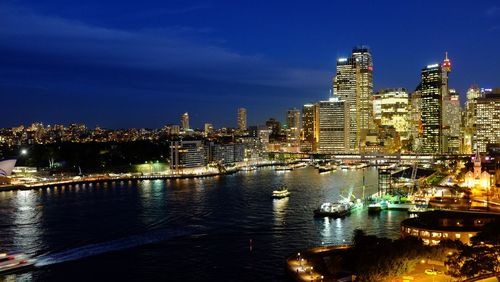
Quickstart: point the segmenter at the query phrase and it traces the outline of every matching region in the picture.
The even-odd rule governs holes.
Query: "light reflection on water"
[[[403,211],[383,211],[380,215],[370,216],[365,210],[355,211],[344,219],[313,218],[313,210],[323,202],[336,202],[351,193],[357,197],[362,197],[363,172],[366,178],[366,195],[376,192],[377,174],[375,169],[348,171],[337,171],[322,175],[312,168],[304,168],[288,172],[276,172],[272,169],[264,169],[211,178],[133,181],[105,183],[95,183],[43,189],[35,191],[0,192],[0,237],[5,248],[22,249],[32,253],[40,253],[69,250],[139,234],[144,237],[159,231],[172,232],[182,227],[188,227],[195,231],[190,235],[151,246],[146,245],[121,253],[97,256],[75,262],[56,265],[25,274],[41,281],[65,281],[65,275],[74,275],[92,280],[91,274],[107,272],[110,280],[183,280],[188,281],[211,280],[222,277],[228,280],[254,281],[259,280],[282,280],[284,276],[282,271],[283,259],[288,255],[304,248],[326,244],[341,244],[350,242],[354,228],[364,228],[368,233],[395,238],[399,236],[399,222],[407,216]],[[271,191],[285,183],[291,193],[290,197],[278,200],[270,200]]]

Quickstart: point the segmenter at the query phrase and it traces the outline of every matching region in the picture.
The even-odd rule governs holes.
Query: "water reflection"
[[[29,190],[27,191],[17,191],[14,197],[14,203],[17,209],[14,213],[14,219],[13,223],[16,227],[14,230],[13,242],[15,247],[26,252],[33,252],[37,250],[42,231],[40,227],[41,207],[37,207],[38,194],[35,191]]]
[[[289,200],[288,196],[287,198],[277,199],[273,199],[273,213],[275,220],[275,225],[279,226],[281,225],[285,225],[286,223],[286,210]]]

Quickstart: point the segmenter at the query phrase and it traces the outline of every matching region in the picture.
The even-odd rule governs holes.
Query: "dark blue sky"
[[[404,87],[413,90],[419,82],[421,68],[428,64],[441,61],[447,50],[454,65],[449,84],[463,95],[472,82],[487,87],[500,86],[500,1],[332,1],[233,1],[159,1],[95,0],[77,1],[3,0],[0,4],[0,128],[41,121],[47,124],[80,122],[114,128],[129,127],[159,127],[168,123],[179,123],[180,114],[188,110],[194,127],[209,121],[218,127],[235,125],[237,107],[247,107],[250,124],[262,123],[269,117],[284,119],[286,109],[327,98],[337,57],[349,54],[353,46],[363,43],[371,47],[374,60],[374,78],[375,90],[387,87]]]

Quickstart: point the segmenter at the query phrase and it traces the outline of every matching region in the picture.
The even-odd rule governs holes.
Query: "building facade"
[[[337,63],[336,75],[333,80],[333,88],[334,96],[344,100],[349,109],[349,140],[348,149],[352,152],[359,152],[364,150],[367,135],[370,129],[373,129],[373,108],[372,104],[373,86],[373,66],[372,57],[369,48],[365,46],[361,46],[353,49],[350,57],[346,58],[338,58]]]
[[[479,152],[485,152],[488,144],[500,144],[500,89],[497,89],[493,92],[484,94],[484,97],[477,98],[476,111],[476,135],[475,139],[477,148],[478,148]]]
[[[244,108],[239,108],[238,110],[237,121],[238,129],[241,131],[246,131],[247,129],[247,110]]]
[[[350,132],[349,129],[350,113],[348,105],[346,102],[337,98],[332,98],[328,101],[320,101],[318,105],[319,111],[319,128],[318,151],[320,153],[328,153],[332,154],[337,153],[344,153],[349,151],[349,143],[350,141],[349,136]]]

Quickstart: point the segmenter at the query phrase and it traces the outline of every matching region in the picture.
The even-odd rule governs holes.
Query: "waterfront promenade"
[[[0,185],[0,192],[3,191],[28,190],[54,186],[71,185],[108,182],[124,181],[159,180],[178,179],[211,177],[232,174],[244,170],[246,166],[236,166],[220,170],[216,169],[208,170],[203,170],[191,172],[190,171],[177,173],[132,173],[110,174],[94,174],[83,176],[54,177],[33,181],[17,181],[10,184]],[[281,163],[273,161],[268,161],[251,165],[257,167],[262,167],[280,165]]]

